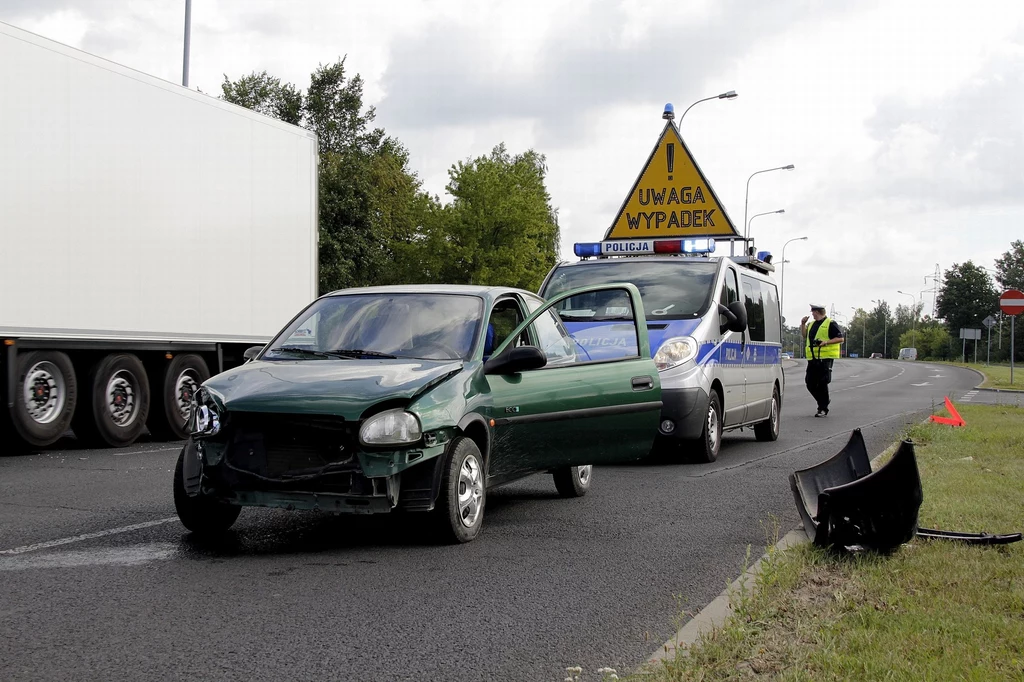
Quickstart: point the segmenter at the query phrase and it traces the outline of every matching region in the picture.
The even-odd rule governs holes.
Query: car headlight
[[[221,429],[220,417],[216,404],[204,388],[200,387],[193,396],[189,426],[190,434],[194,437],[210,437],[216,435]]]
[[[418,418],[413,414],[401,409],[396,409],[379,413],[366,420],[360,430],[359,437],[362,444],[372,446],[405,445],[418,442],[422,435],[421,428]]]
[[[677,337],[666,340],[662,344],[653,358],[657,368],[662,371],[671,368],[692,360],[697,354],[697,344],[695,340],[689,337]]]

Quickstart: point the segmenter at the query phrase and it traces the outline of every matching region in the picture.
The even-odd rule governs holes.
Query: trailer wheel
[[[11,412],[11,423],[18,436],[32,447],[44,447],[55,442],[67,431],[76,408],[78,393],[74,368],[66,353],[52,351],[34,351],[18,355],[14,406]]]
[[[79,439],[99,445],[107,445],[113,447],[125,447],[136,440],[145,426],[151,400],[149,382],[141,361],[134,354],[113,354],[105,357],[93,367],[89,374],[89,391],[82,407],[72,424]]]
[[[172,359],[152,396],[153,402],[150,414],[150,431],[158,438],[169,440],[183,440],[188,437],[187,424],[190,416],[192,396],[201,384],[210,377],[209,368],[201,356],[193,354],[178,355]]]

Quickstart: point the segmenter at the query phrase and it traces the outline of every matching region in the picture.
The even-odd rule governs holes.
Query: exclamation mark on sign
[[[674,171],[674,143],[666,143],[666,152],[667,162],[668,180],[670,181],[673,179],[672,175]]]

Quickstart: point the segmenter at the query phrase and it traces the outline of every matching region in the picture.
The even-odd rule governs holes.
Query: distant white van
[[[901,348],[898,355],[898,359],[903,360],[917,360],[917,349],[912,347],[908,348]]]

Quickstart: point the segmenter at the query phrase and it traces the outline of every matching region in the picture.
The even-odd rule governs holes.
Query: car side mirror
[[[244,359],[246,362],[251,360],[255,358],[260,352],[263,348],[263,346],[253,346],[246,349],[243,354]]]
[[[490,375],[507,375],[543,367],[547,364],[547,359],[543,351],[535,346],[521,346],[507,349],[498,356],[493,357],[484,363],[484,373]]]
[[[726,317],[727,322],[720,326],[720,334],[724,334],[727,330],[739,333],[743,332],[747,327],[747,317],[745,308],[742,302],[738,301],[733,301],[727,307],[719,303],[719,312]]]

